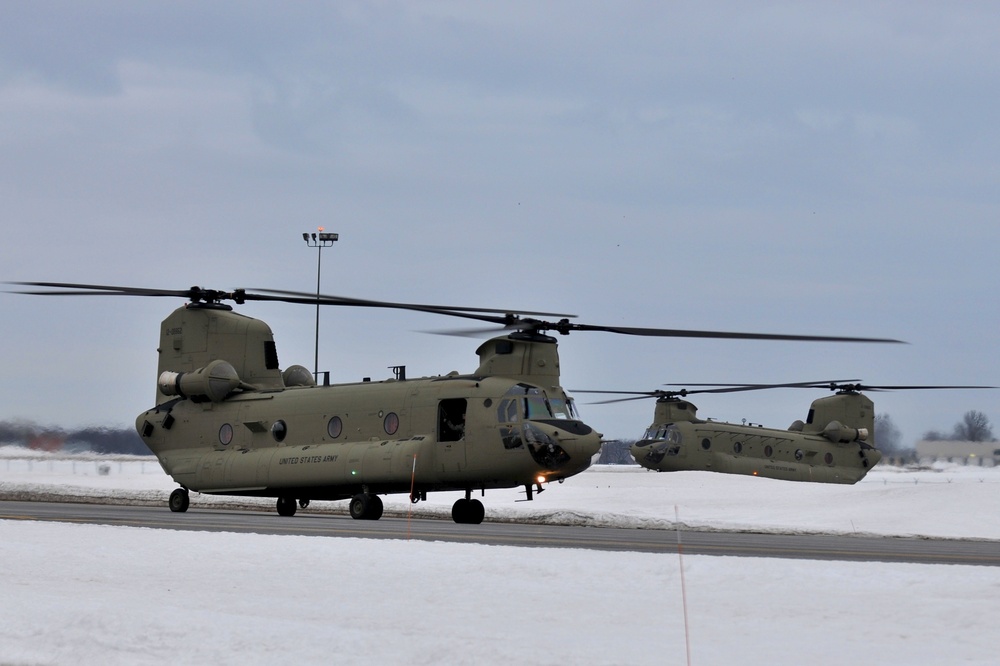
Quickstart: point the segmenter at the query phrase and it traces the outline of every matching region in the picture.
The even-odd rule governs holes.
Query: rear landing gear
[[[349,508],[350,514],[352,518],[362,520],[378,520],[383,515],[383,503],[379,496],[363,493],[354,496],[350,501]]]
[[[464,498],[456,501],[453,506],[452,515],[454,522],[462,524],[482,524],[485,514],[484,506],[480,500]]]
[[[176,488],[171,494],[169,498],[169,507],[172,512],[186,512],[189,506],[189,494],[187,489],[183,488]]]

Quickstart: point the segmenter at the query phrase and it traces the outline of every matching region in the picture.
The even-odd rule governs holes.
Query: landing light
[[[541,484],[546,482],[546,477],[539,475],[536,480],[538,484]]]

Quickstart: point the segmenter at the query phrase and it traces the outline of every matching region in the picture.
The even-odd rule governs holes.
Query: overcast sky
[[[3,3],[0,7],[0,193],[4,224],[0,278],[158,287],[315,289],[317,254],[300,236],[321,226],[341,237],[323,256],[323,292],[366,298],[575,313],[579,323],[901,338],[907,345],[637,339],[604,333],[579,333],[560,339],[564,387],[572,389],[652,390],[667,382],[782,382],[858,378],[872,384],[1000,384],[996,304],[1000,162],[1000,16],[994,3],[416,2],[343,3],[175,2]],[[180,303],[164,299],[35,297],[0,294],[3,374],[0,383],[0,419],[25,418],[45,424],[127,425],[154,400],[159,321]],[[421,313],[330,309],[322,314],[320,365],[338,381],[387,378],[391,365],[406,364],[410,377],[475,370],[477,340],[424,334],[460,323]],[[971,408],[987,413],[1000,436],[1000,394],[986,391],[872,393],[910,443],[931,428],[948,431]],[[785,390],[699,398],[700,416],[787,428],[823,392]],[[313,366],[314,308],[255,303],[240,311],[266,320],[275,331],[281,363]],[[652,419],[653,404],[587,405],[595,396],[579,395],[584,419],[610,437],[636,437]]]

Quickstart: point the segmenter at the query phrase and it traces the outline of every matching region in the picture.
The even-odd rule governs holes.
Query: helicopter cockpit
[[[650,447],[644,458],[653,463],[659,463],[664,457],[682,455],[682,434],[679,428],[673,424],[654,425],[647,429],[640,441],[634,445],[638,448]]]
[[[573,399],[564,395],[550,398],[542,388],[520,383],[510,388],[501,400],[497,408],[497,417],[500,424],[501,438],[505,449],[520,449],[527,443],[530,452],[536,459],[554,468],[567,461],[569,457],[545,431],[533,422],[550,424],[554,421],[561,421],[569,425],[573,422],[580,422]]]

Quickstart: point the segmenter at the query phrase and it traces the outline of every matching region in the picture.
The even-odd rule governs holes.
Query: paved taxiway
[[[486,522],[480,525],[461,525],[443,520],[393,518],[385,517],[378,521],[359,521],[346,517],[301,512],[290,518],[261,512],[208,509],[193,509],[180,515],[162,507],[16,501],[1,501],[0,519],[115,525],[163,529],[383,539],[410,539],[534,547],[578,548],[619,551],[678,553],[679,544],[685,554],[865,561],[1000,566],[1000,542],[970,540],[862,537],[855,536],[766,534],[738,532],[674,531]]]

